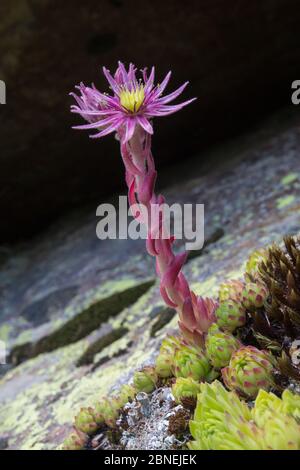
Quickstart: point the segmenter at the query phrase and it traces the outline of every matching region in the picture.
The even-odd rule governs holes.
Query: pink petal
[[[127,118],[126,123],[126,127],[125,134],[123,142],[125,143],[129,141],[132,137],[135,129],[136,122],[135,118]]]
[[[144,117],[142,116],[137,116],[137,118],[138,122],[145,131],[150,134],[153,134],[153,128],[149,121]]]
[[[128,75],[124,65],[120,60],[118,63],[118,68],[121,74],[123,84],[127,84],[128,80]]]
[[[80,108],[75,107],[75,105],[72,105],[71,110],[72,113],[76,113],[80,114],[84,113],[86,115],[97,116],[97,115],[101,116],[104,115],[104,116],[109,114],[110,115],[115,115],[120,112],[117,110],[110,109],[106,109],[91,111],[83,109],[78,109]]]
[[[106,119],[102,119],[94,123],[82,125],[73,126],[72,128],[75,129],[81,129],[79,130],[88,129],[93,129],[101,127],[103,127],[116,121],[116,116],[111,116],[113,117],[109,117]]]
[[[90,135],[90,138],[99,138],[107,135],[117,130],[117,129],[120,125],[121,124],[120,120],[116,120],[111,126],[109,126],[105,129],[101,131],[101,132],[94,135]]]
[[[145,113],[145,116],[149,118],[153,116],[165,116],[176,112],[180,110],[184,107],[196,100],[196,97],[185,102],[178,104],[179,105],[167,106],[163,105],[159,106],[152,105],[148,107]]]
[[[144,102],[145,106],[146,104],[148,105],[154,103],[157,98],[162,94],[168,83],[170,79],[171,75],[171,70],[166,76],[162,83],[151,90],[151,92],[147,94],[147,95]]]
[[[103,68],[103,72],[106,78],[109,83],[112,90],[113,90],[117,95],[119,91],[119,87],[117,83],[111,75],[109,71],[109,70],[104,67]]]
[[[160,85],[158,85],[154,94],[156,97],[161,95],[165,89],[171,77],[172,73],[173,72],[169,71],[164,79]]]
[[[144,89],[145,93],[149,92],[153,87],[155,75],[155,67],[152,67],[151,72],[148,79],[145,81],[145,85]],[[146,77],[147,76],[144,76],[144,81]]]
[[[130,63],[129,65],[128,78],[128,82],[132,82],[135,87],[137,85],[136,74],[136,69],[134,65],[135,64]]]
[[[119,99],[118,97],[114,97],[106,95],[101,95],[100,99],[108,106],[109,106],[117,110],[124,112],[124,110],[120,104]]]
[[[168,103],[176,98],[181,94],[188,84],[189,83],[188,81],[186,82],[176,90],[168,95],[158,99],[157,102],[157,103],[162,104]]]

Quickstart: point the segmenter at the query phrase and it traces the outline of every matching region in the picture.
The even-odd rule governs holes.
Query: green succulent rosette
[[[85,408],[81,408],[78,414],[76,415],[75,420],[75,425],[76,429],[84,433],[89,434],[93,434],[98,429],[98,425],[94,417],[93,408],[91,407],[86,408],[85,406]]]
[[[141,392],[150,393],[156,388],[157,378],[158,380],[157,373],[154,367],[148,366],[141,369],[143,370],[137,371],[135,372],[133,380],[134,382],[134,386],[137,392]]]
[[[244,275],[246,282],[252,282],[260,278],[259,271],[259,267],[261,263],[266,261],[268,254],[267,250],[263,249],[259,249],[254,251],[253,251],[249,257],[247,262],[246,265],[245,275]]]
[[[179,337],[173,336],[169,336],[163,340],[162,343],[159,354],[156,360],[155,366],[156,372],[160,378],[168,378],[174,376],[174,359],[175,351],[182,346],[182,339]]]
[[[237,301],[230,299],[221,303],[217,309],[215,313],[217,321],[217,325],[222,329],[227,330],[231,332],[235,331],[239,327],[244,325],[246,321],[246,312],[244,307]]]
[[[193,419],[190,423],[190,430],[194,440],[188,443],[188,447],[192,450],[234,450],[261,449],[260,440],[255,427],[251,422],[251,413],[247,405],[241,401],[235,392],[229,392],[224,388],[220,382],[216,381],[211,384],[205,383],[201,384],[201,391],[198,396],[198,400]]]
[[[244,287],[244,283],[242,281],[236,280],[231,280],[227,282],[220,285],[219,292],[219,302],[221,303],[230,299],[235,301],[239,301],[241,298],[242,292]]]
[[[260,389],[269,390],[274,384],[273,380],[274,364],[274,359],[267,351],[259,350],[257,348],[250,346],[243,346],[232,355],[229,365],[222,369],[222,377],[225,384],[230,390],[234,390],[244,396],[251,398],[255,398]]]
[[[207,356],[210,361],[215,368],[220,368],[224,367],[228,365],[231,357],[234,352],[241,347],[241,342],[229,332],[225,332],[220,330],[217,325],[212,325],[209,330],[205,342],[205,347]]]
[[[108,398],[104,397],[97,402],[94,406],[92,410],[93,412],[94,418],[97,424],[100,425],[104,423],[110,428],[114,428],[119,415],[119,410],[121,409],[122,405],[116,397]]]
[[[192,346],[188,345],[189,346],[183,346],[175,352],[174,363],[174,371],[176,377],[192,378],[196,381],[209,380],[215,375],[215,372],[213,371],[209,361],[205,354],[201,351]]]
[[[260,391],[251,409],[235,392],[227,391],[220,382],[216,381],[211,384],[205,383],[201,384],[194,416],[190,423],[190,429],[193,439],[187,446],[192,450],[300,450],[300,426],[299,421],[286,411],[284,401],[288,400],[292,404],[291,409],[297,413],[299,409],[298,404],[299,397],[289,392],[287,397],[280,398],[263,390]]]
[[[85,446],[88,440],[88,438],[87,434],[75,428],[67,437],[64,441],[62,445],[62,450],[82,450]]]
[[[200,384],[194,380],[195,379],[189,378],[180,377],[176,379],[176,381],[172,386],[172,393],[177,403],[179,403],[183,401],[181,400],[192,398],[192,399],[196,399],[198,394],[200,390]]]
[[[268,296],[268,292],[265,286],[261,283],[247,283],[244,288],[242,294],[242,301],[241,299],[242,304],[246,310],[252,311],[263,306]]]

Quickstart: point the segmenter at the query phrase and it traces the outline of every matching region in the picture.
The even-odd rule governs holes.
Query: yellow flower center
[[[127,89],[123,89],[119,94],[120,102],[123,108],[130,112],[137,112],[140,108],[144,100],[145,95],[144,91],[144,87],[142,85],[138,85],[136,89],[130,91]]]

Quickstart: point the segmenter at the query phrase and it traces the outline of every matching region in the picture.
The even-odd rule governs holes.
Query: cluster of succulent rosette
[[[254,323],[251,316],[254,311],[264,315],[265,311],[260,300],[261,290],[268,291],[256,281],[256,290],[246,288],[247,282],[233,281],[221,285],[218,299],[220,307],[230,299],[246,310],[244,324],[240,325],[240,313],[237,309],[236,325],[233,330],[232,309],[228,309],[228,323],[224,314],[220,326],[217,319],[205,335],[205,341],[198,344],[190,343],[180,333],[176,336],[167,336],[162,342],[160,351],[153,366],[147,366],[135,372],[132,385],[124,385],[116,396],[109,398],[103,398],[92,407],[81,409],[75,418],[74,430],[64,443],[64,449],[84,449],[90,436],[100,429],[115,429],[120,412],[126,403],[134,399],[138,392],[152,393],[157,387],[171,386],[175,401],[194,413],[190,423],[190,430],[193,440],[188,443],[188,447],[193,450],[269,450],[274,449],[287,450],[300,449],[300,396],[287,389],[283,390],[276,383],[276,374],[280,374],[277,358],[272,348],[264,350],[250,344],[242,344],[243,330],[251,328],[255,339]],[[271,300],[268,292],[264,302]],[[245,272],[245,280],[249,277],[250,271]],[[259,292],[258,300],[252,292]]]
[[[300,397],[293,394],[287,390],[284,391],[281,398],[260,388],[254,404],[251,408],[233,391],[227,391],[220,382],[216,381],[211,384],[205,383],[201,384],[193,420],[190,423],[190,429],[193,439],[187,446],[192,450],[300,450],[300,426],[299,422],[300,404]]]
[[[80,450],[85,448],[90,436],[94,434],[101,428],[112,429],[116,428],[116,422],[119,416],[120,412],[127,402],[135,397],[136,393],[134,386],[130,385],[124,385],[117,394],[109,398],[107,397],[102,397],[92,406],[81,408],[74,420],[74,429],[65,440],[62,447],[65,450]]]
[[[260,449],[300,449],[300,396],[293,392],[300,384],[300,357],[295,352],[300,336],[300,240],[294,237],[286,237],[283,248],[274,245],[268,249],[255,251],[249,258],[243,279],[228,281],[220,286],[218,299],[200,297],[192,292],[181,270],[187,254],[175,255],[172,250],[173,238],[153,237],[163,230],[163,216],[158,227],[148,222],[147,250],[155,259],[161,294],[166,303],[178,311],[180,333],[176,336],[168,336],[163,340],[155,365],[146,367],[135,372],[132,385],[125,385],[113,398],[103,398],[92,407],[81,409],[75,419],[74,432],[65,440],[64,449],[80,449],[86,446],[89,437],[102,427],[114,429],[121,410],[139,392],[151,393],[156,387],[171,386],[175,401],[194,412],[189,427],[193,439],[187,446],[193,450],[216,449]],[[143,70],[141,80],[137,80],[135,67],[131,64],[128,71],[120,62],[114,77],[104,68],[104,72],[114,95],[101,94],[95,87],[78,86],[81,96],[73,95],[78,103],[71,110],[81,115],[89,123],[79,128],[96,129],[98,138],[115,131],[120,142],[122,159],[125,165],[130,204],[161,205],[164,201],[163,196],[154,194],[156,174],[151,148],[152,118],[177,111],[193,100],[172,106],[167,104],[182,92],[186,84],[169,95],[162,95],[170,77],[170,72],[160,85],[154,86],[154,67],[149,75]]]

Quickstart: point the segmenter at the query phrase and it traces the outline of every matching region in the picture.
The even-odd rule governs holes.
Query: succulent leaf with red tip
[[[62,450],[82,450],[85,446],[87,443],[88,439],[88,435],[85,433],[75,428],[67,437],[64,441],[62,445]]]
[[[174,361],[175,351],[182,346],[182,339],[178,336],[167,336],[162,342],[159,354],[156,360],[155,367],[156,372],[160,378],[168,378],[174,375]]]
[[[244,283],[242,281],[236,280],[231,280],[227,282],[220,285],[219,292],[219,299],[220,303],[221,303],[230,299],[236,301],[240,301],[240,300],[242,296],[242,292],[244,287]]]
[[[147,366],[140,370],[141,371],[136,371],[133,378],[135,389],[136,387],[137,392],[141,392],[150,393],[155,389],[158,377],[155,368],[150,366]]]
[[[216,325],[212,325],[209,330],[206,339],[205,344],[206,352],[207,356],[212,364],[216,368],[220,368],[224,367],[229,364],[230,359],[233,353],[237,350],[242,346],[241,342],[230,333],[221,331]]]
[[[94,411],[92,407],[84,407],[86,408],[81,408],[78,414],[76,415],[74,424],[75,424],[76,429],[77,429],[82,432],[88,434],[94,434],[97,430],[99,426],[95,420],[94,413]]]
[[[242,297],[241,301],[246,310],[251,311],[255,310],[255,309],[263,307],[264,303],[268,296],[268,291],[264,285],[260,282],[254,283],[246,283],[246,284],[242,292]]]
[[[217,324],[220,328],[233,332],[239,327],[243,326],[246,321],[246,312],[243,306],[237,301],[230,299],[229,300],[222,302],[219,306],[215,313],[216,314]]]
[[[188,346],[183,346],[175,352],[174,363],[174,369],[176,377],[192,378],[196,381],[209,380],[215,375],[209,362],[209,361],[204,352],[190,345],[186,345]]]
[[[181,331],[185,339],[190,343],[200,346],[204,346],[204,335],[208,330],[209,328],[216,320],[215,312],[218,307],[218,303],[211,298],[205,298],[200,296],[196,297],[195,293],[191,293],[191,299],[188,298],[184,303],[182,309],[179,313],[179,321],[178,323]]]
[[[252,252],[248,259],[244,276],[246,282],[255,282],[260,279],[259,270],[259,265],[266,260],[267,256],[267,250],[262,248]]]

